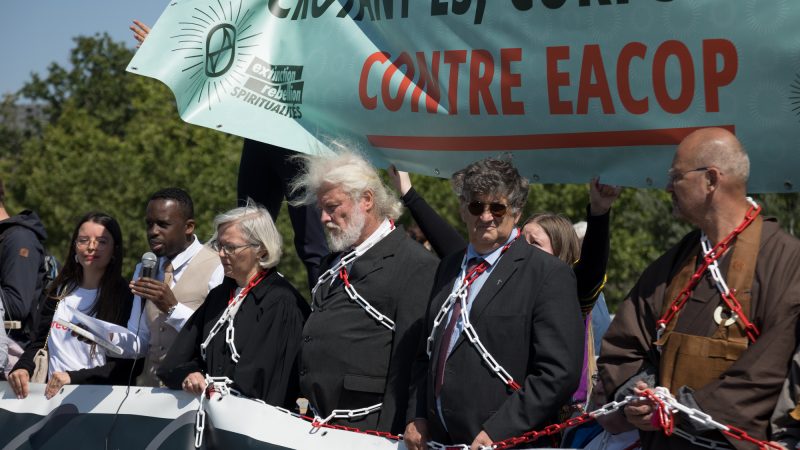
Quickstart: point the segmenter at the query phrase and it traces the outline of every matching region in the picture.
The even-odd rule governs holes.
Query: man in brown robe
[[[668,386],[680,402],[703,411],[719,422],[737,427],[759,440],[767,440],[769,421],[796,345],[796,327],[800,310],[800,242],[781,230],[774,220],[757,217],[732,241],[732,245],[718,260],[720,272],[742,306],[743,317],[732,317],[709,270],[705,271],[680,312],[670,322],[660,340],[657,334],[658,321],[686,285],[702,260],[701,231],[713,247],[745,222],[745,217],[755,215],[751,203],[745,198],[749,164],[747,156],[737,138],[724,129],[709,128],[696,131],[685,138],[676,151],[669,174],[667,190],[672,195],[674,214],[698,227],[648,267],[621,306],[603,341],[599,365],[600,376],[608,394],[618,399],[654,385]],[[655,406],[649,402],[635,402],[620,411],[631,425],[639,429],[644,448],[671,449],[702,448],[681,437],[666,437],[651,421]],[[716,440],[739,449],[757,448],[752,444],[726,437],[685,417],[676,417],[678,427],[700,438]],[[755,326],[754,340],[747,335],[746,318]]]

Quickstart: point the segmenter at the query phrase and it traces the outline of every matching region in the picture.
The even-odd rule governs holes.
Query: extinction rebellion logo
[[[258,10],[244,6],[247,0],[240,0],[237,4],[229,1],[226,6],[217,1],[210,2],[203,7],[194,7],[190,18],[180,22],[179,32],[171,37],[176,44],[172,52],[183,52],[186,65],[182,69],[187,81],[184,93],[189,94],[185,107],[193,103],[206,104],[210,111],[213,105],[221,103],[225,96],[231,96],[255,106],[278,114],[297,119],[302,117],[301,109],[303,89],[302,73],[303,66],[275,65],[254,56],[259,47],[258,40],[263,34],[253,22]]]

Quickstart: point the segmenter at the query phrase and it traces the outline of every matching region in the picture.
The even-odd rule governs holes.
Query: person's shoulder
[[[32,229],[20,224],[8,224],[0,233],[4,244],[17,247],[20,246],[25,246],[33,248],[42,248],[42,245],[38,236]]]
[[[193,262],[200,263],[207,262],[211,263],[215,262],[219,263],[219,257],[217,252],[216,252],[206,245],[201,245],[200,249],[192,256],[191,261]]]
[[[800,239],[790,234],[783,229],[775,218],[768,217],[764,219],[762,233],[762,243],[761,247],[763,248],[769,245],[786,247],[788,249],[796,251],[800,251]]]
[[[262,293],[264,298],[271,298],[275,301],[282,302],[288,305],[294,305],[299,303],[307,304],[306,300],[295,286],[279,272],[273,269],[272,271],[264,281],[267,283]]]
[[[398,233],[397,238],[397,247],[400,253],[404,254],[406,257],[415,259],[422,263],[433,264],[438,264],[439,260],[433,253],[426,249],[418,242],[408,236],[403,227],[399,226],[393,233]]]

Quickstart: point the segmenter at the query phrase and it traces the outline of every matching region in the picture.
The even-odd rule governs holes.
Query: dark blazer
[[[354,262],[349,270],[349,280],[359,294],[377,310],[396,322],[394,333],[374,319],[360,306],[350,299],[338,277],[332,287],[329,282],[320,286],[313,299],[313,311],[304,328],[301,355],[300,378],[301,392],[320,416],[325,417],[334,409],[357,409],[383,402],[382,411],[360,418],[333,422],[362,429],[401,432],[404,428],[411,366],[415,358],[417,343],[421,336],[424,315],[438,259],[406,235],[403,228],[399,226]],[[328,270],[339,253],[327,256],[322,263],[323,271]]]
[[[462,332],[447,361],[441,395],[442,411],[447,428],[442,427],[432,390],[444,323],[437,328],[429,364],[425,348],[425,341],[431,330],[433,320],[449,294],[459,273],[464,252],[456,253],[443,259],[437,271],[432,298],[426,316],[426,333],[422,340],[415,365],[408,419],[427,418],[432,439],[444,443],[471,443],[482,429],[494,440],[502,440],[547,425],[577,387],[583,359],[583,326],[576,296],[576,283],[573,271],[558,259],[518,239],[499,260],[475,299],[470,312],[470,320],[485,347],[523,388],[516,394],[484,363],[480,355]]]
[[[234,319],[234,341],[240,357],[237,364],[232,361],[228,345],[225,341],[226,325],[214,336],[206,350],[206,361],[202,359],[200,347],[226,308],[232,292],[237,287],[235,280],[226,277],[223,283],[210,291],[205,301],[189,319],[176,338],[157,373],[167,386],[173,389],[181,389],[181,384],[187,375],[193,372],[200,372],[213,376],[225,376],[233,380],[232,387],[248,397],[262,400],[271,405],[293,408],[297,398],[297,357],[303,324],[309,312],[308,305],[296,289],[273,268],[266,277],[248,293]]]

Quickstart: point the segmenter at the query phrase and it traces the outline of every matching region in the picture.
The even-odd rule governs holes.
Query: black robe
[[[189,319],[170,348],[157,374],[167,386],[173,389],[181,389],[182,382],[191,372],[199,372],[213,376],[225,376],[233,380],[232,388],[251,398],[260,399],[271,405],[293,408],[297,398],[297,358],[303,326],[309,312],[309,307],[297,290],[274,269],[248,293],[234,319],[234,343],[240,356],[238,363],[234,363],[225,336],[226,325],[214,336],[206,350],[206,360],[202,360],[200,346],[226,308],[236,285],[234,280],[226,277],[223,283],[210,291],[204,303]]]

